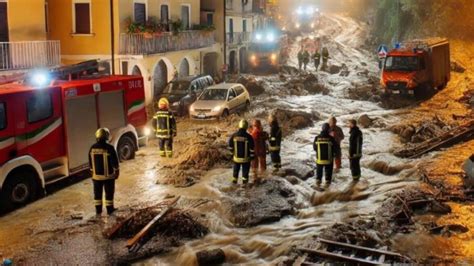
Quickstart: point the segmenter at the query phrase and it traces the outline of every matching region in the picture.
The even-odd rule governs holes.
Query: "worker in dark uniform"
[[[115,211],[114,204],[115,181],[119,176],[119,162],[117,154],[113,146],[107,143],[111,134],[107,128],[99,128],[95,134],[97,142],[92,146],[89,152],[89,167],[92,173],[94,193],[94,198],[96,210],[96,214],[100,215],[102,213],[103,197],[103,192],[105,189],[105,202],[107,213],[110,215]]]
[[[327,48],[325,47],[323,47],[322,50],[322,60],[323,62],[322,69],[326,69],[327,67],[328,62],[329,58],[329,52]]]
[[[316,49],[314,55],[313,53],[313,58],[316,71],[318,70],[321,60],[321,55],[319,51],[317,50]]]
[[[282,137],[282,131],[280,127],[277,119],[275,116],[271,115],[269,118],[270,129],[269,146],[268,148],[270,153],[272,163],[275,170],[276,171],[278,171],[281,167],[281,158],[280,154]]]
[[[301,48],[297,55],[299,70],[303,69],[302,68],[303,63],[304,51],[303,47],[301,47]]]
[[[310,55],[308,51],[306,49],[303,54],[303,61],[304,69],[306,72],[307,66],[309,64],[310,60]]]
[[[233,168],[233,178],[232,183],[237,184],[240,170],[242,167],[242,178],[243,184],[247,184],[249,180],[249,175],[251,164],[251,162],[254,158],[254,142],[252,136],[247,132],[248,126],[248,122],[245,120],[241,120],[239,123],[239,130],[230,137],[228,143],[228,149],[232,152],[234,165]]]
[[[354,181],[358,181],[360,179],[361,175],[360,160],[362,156],[363,135],[357,124],[356,120],[352,119],[349,122],[350,131],[349,146],[349,153],[350,167],[352,175]]]
[[[169,101],[165,98],[161,98],[158,103],[159,111],[154,115],[152,124],[155,131],[155,134],[158,139],[159,149],[159,153],[161,157],[166,157],[171,158],[173,155],[173,137],[175,137],[177,133],[176,125],[176,121],[173,115],[169,110]]]
[[[332,178],[334,157],[339,154],[340,148],[335,139],[331,136],[329,131],[330,127],[328,123],[323,123],[321,134],[315,137],[313,144],[313,148],[316,153],[317,175],[317,185],[321,184],[323,173],[324,168],[325,175],[326,185],[330,185]]]

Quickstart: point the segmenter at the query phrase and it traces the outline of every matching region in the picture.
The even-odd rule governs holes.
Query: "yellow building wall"
[[[77,35],[73,33],[73,0],[48,0],[49,11],[50,39],[61,41],[61,51],[63,55],[108,55],[111,51],[111,46],[110,42],[111,38],[110,25],[110,10],[109,1],[105,0],[91,0],[91,26],[92,30],[90,35]],[[120,0],[114,0],[117,2]]]
[[[8,23],[9,29],[9,39],[11,42],[20,41],[26,41],[45,40],[47,39],[45,19],[45,0],[11,0],[7,2]]]

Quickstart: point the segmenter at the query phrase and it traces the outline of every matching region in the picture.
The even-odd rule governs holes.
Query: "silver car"
[[[242,84],[234,83],[222,83],[206,88],[196,101],[190,106],[189,113],[192,119],[208,120],[213,119],[217,119],[228,116],[230,114],[238,111],[247,109],[250,105],[250,97],[248,91]]]

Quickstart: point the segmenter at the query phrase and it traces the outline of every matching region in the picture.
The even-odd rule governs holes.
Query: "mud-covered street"
[[[303,254],[297,249],[318,247],[317,237],[397,252],[407,257],[414,263],[430,263],[437,262],[474,264],[474,194],[466,192],[462,186],[462,163],[474,152],[474,140],[462,141],[413,158],[397,156],[418,144],[473,121],[472,90],[474,86],[474,44],[451,39],[451,60],[464,67],[464,72],[452,71],[448,86],[431,97],[421,100],[382,95],[379,82],[380,75],[376,54],[370,42],[368,25],[341,14],[324,13],[317,30],[304,36],[290,38],[290,59],[278,74],[264,75],[244,74],[230,78],[247,86],[252,100],[250,110],[216,122],[196,122],[183,117],[178,119],[174,159],[164,159],[159,156],[155,139],[139,150],[135,159],[121,164],[121,175],[116,184],[116,214],[96,217],[92,200],[92,181],[88,178],[63,188],[27,206],[0,217],[0,248],[0,258],[11,258],[18,265],[58,265],[70,264],[93,265],[136,263],[143,265],[198,265],[196,252],[222,249],[227,264],[267,265],[290,265],[304,258],[307,262],[322,263],[320,259]],[[232,185],[231,155],[227,152],[227,139],[236,129],[241,118],[266,120],[269,114],[276,114],[283,126],[282,169],[273,173],[271,167],[261,178],[263,182],[245,187]],[[342,143],[342,170],[334,175],[332,184],[326,189],[315,189],[313,140],[330,116],[335,116],[346,137]],[[321,38],[331,54],[327,71],[316,71],[312,65],[305,71],[298,71],[297,55],[302,38]],[[357,119],[364,136],[361,180],[353,183],[347,154],[349,130],[346,125],[349,119]],[[176,205],[153,232],[153,236],[136,252],[128,252],[125,242],[164,208],[162,202],[171,201],[174,196],[181,196]],[[107,231],[141,209],[140,213],[113,237],[107,238]],[[426,205],[411,205],[399,215],[400,207],[416,200],[427,200]]]

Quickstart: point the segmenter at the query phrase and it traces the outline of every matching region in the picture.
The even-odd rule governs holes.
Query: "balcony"
[[[41,67],[48,67],[60,65],[61,62],[60,41],[26,41],[24,42],[0,42],[0,71],[20,70]]]
[[[227,33],[227,44],[230,45],[242,45],[248,43],[250,40],[250,33],[248,32],[235,32],[233,33]]]
[[[189,31],[179,32],[177,35],[167,32],[157,34],[135,33],[130,34],[126,33],[121,34],[120,39],[120,54],[129,55],[146,55],[193,49],[197,49],[212,46],[215,42],[215,33],[211,31],[195,30],[197,31]]]

